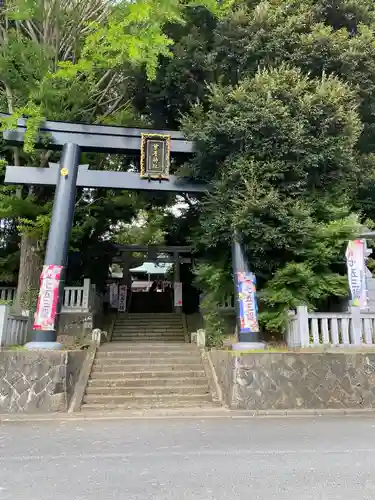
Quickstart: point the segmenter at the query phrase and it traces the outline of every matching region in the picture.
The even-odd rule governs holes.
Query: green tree
[[[203,10],[197,15],[191,13],[188,25],[167,27],[175,42],[172,49],[179,53],[179,59],[163,59],[154,82],[140,85],[134,95],[134,102],[138,109],[157,123],[178,127],[182,110],[186,113],[185,128],[197,142],[198,152],[191,168],[195,175],[214,183],[215,189],[205,202],[194,209],[182,222],[186,239],[194,228],[197,255],[214,261],[211,274],[217,277],[218,264],[225,269],[221,284],[213,287],[206,266],[198,268],[198,279],[209,290],[224,289],[230,272],[230,239],[234,228],[241,229],[250,260],[257,274],[262,294],[263,317],[269,328],[280,328],[285,309],[303,301],[314,307],[324,306],[331,296],[346,294],[344,255],[345,240],[358,231],[360,223],[374,218],[374,97],[375,93],[374,36],[375,6],[371,0],[325,2],[321,0],[248,0],[236,2],[220,19],[212,18]],[[179,222],[175,221],[175,234],[179,234]]]
[[[104,0],[91,0],[87,2],[71,1],[56,2],[49,0],[15,0],[7,2],[1,12],[0,67],[1,76],[0,101],[1,109],[11,114],[11,118],[3,120],[3,128],[11,127],[20,116],[27,115],[28,133],[23,150],[16,148],[12,150],[3,145],[3,152],[8,161],[19,165],[47,167],[49,161],[58,159],[51,150],[37,151],[33,148],[35,135],[44,116],[52,119],[94,121],[110,111],[114,117],[123,105],[124,95],[114,97],[114,89],[121,91],[121,75],[104,70],[94,79],[75,78],[70,80],[55,77],[60,61],[72,61],[79,58],[91,23],[103,23],[109,18],[111,2]],[[5,187],[0,190],[0,216],[7,220],[14,220],[21,234],[20,249],[20,263],[18,277],[18,293],[15,306],[20,309],[23,298],[29,290],[37,287],[43,252],[50,218],[53,189],[36,186],[28,186],[23,188]],[[90,216],[85,212],[82,225],[86,227],[90,224]],[[96,208],[101,195],[94,204],[92,198],[89,203]],[[79,203],[87,206],[81,196]],[[97,195],[93,192],[91,198]]]
[[[245,78],[233,87],[218,86],[213,87],[209,111],[197,106],[191,116],[185,120],[185,128],[198,143],[198,152],[192,165],[196,174],[210,182],[214,189],[201,209],[200,228],[196,230],[197,248],[205,248],[211,259],[215,254],[215,248],[229,249],[234,230],[238,230],[242,237],[252,268],[258,277],[264,304],[269,307],[263,317],[268,329],[280,329],[287,309],[304,302],[313,307],[323,303],[331,296],[342,296],[346,294],[343,253],[345,242],[359,227],[358,220],[352,215],[350,202],[354,180],[360,178],[361,170],[355,149],[362,130],[356,93],[346,84],[334,77],[309,78],[299,69],[282,66],[276,69],[260,70],[253,77]]]
[[[355,209],[363,212],[364,218],[373,211],[372,205],[367,202],[372,198],[371,191],[374,180],[375,116],[373,112],[375,95],[375,4],[369,0],[338,0],[332,3],[321,0],[286,1],[272,0],[266,2],[260,1],[243,2],[219,23],[215,32],[216,45],[209,57],[215,60],[215,66],[222,68],[221,83],[235,85],[241,79],[255,74],[258,68],[276,67],[284,63],[300,68],[304,73],[315,77],[334,75],[350,85],[357,93],[359,106],[358,110],[364,128],[355,149],[360,153],[363,175],[357,180],[356,189],[352,191]]]
[[[49,161],[56,161],[57,157],[51,150],[37,151],[33,146],[43,119],[80,121],[94,123],[142,124],[142,118],[135,113],[129,95],[130,73],[139,67],[144,67],[149,79],[154,77],[160,55],[169,56],[172,40],[162,31],[166,22],[183,23],[183,13],[190,3],[167,0],[139,0],[135,2],[104,0],[6,0],[0,14],[0,109],[9,113],[11,117],[2,119],[2,128],[11,129],[22,115],[27,117],[27,130],[24,148],[12,150],[3,145],[3,154],[7,161],[18,165],[47,167]],[[24,188],[3,187],[0,193],[0,217],[14,221],[13,229],[18,228],[21,238],[16,308],[21,308],[22,298],[28,290],[37,287],[43,252],[50,219],[53,189],[31,186]],[[124,194],[103,193],[92,189],[88,197],[83,190],[79,197],[72,245],[87,247],[108,238],[117,222],[116,218],[129,219],[135,215],[134,197]],[[104,156],[91,157],[91,164],[101,168],[125,168],[118,158],[116,166]],[[210,0],[201,0],[218,14],[226,7]],[[9,271],[7,259],[1,261],[4,271]]]
[[[134,93],[134,105],[140,113],[149,117],[155,127],[162,128],[179,129],[181,117],[190,111],[191,107],[197,102],[206,102],[209,94],[207,86],[214,80],[214,68],[210,56],[214,49],[214,31],[219,20],[209,10],[203,7],[195,7],[187,10],[184,24],[169,23],[164,29],[173,42],[171,49],[172,57],[160,57],[159,64],[155,79],[149,80],[146,73],[140,69],[132,74]]]

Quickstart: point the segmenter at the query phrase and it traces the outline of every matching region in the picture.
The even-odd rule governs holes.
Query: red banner
[[[58,294],[63,266],[49,265],[44,265],[40,280],[40,289],[34,321],[33,329],[38,330],[55,330],[55,319],[57,311],[58,299]]]

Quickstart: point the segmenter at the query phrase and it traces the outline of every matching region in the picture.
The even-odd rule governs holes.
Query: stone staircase
[[[112,341],[139,341],[152,342],[165,341],[185,342],[185,333],[181,314],[170,313],[172,314],[122,314],[117,317],[112,336]]]
[[[82,410],[112,410],[131,409],[138,410],[156,408],[210,408],[214,406],[204,365],[199,349],[194,345],[184,342],[185,335],[181,315],[161,315],[163,319],[146,318],[151,321],[145,321],[141,315],[137,315],[140,321],[137,327],[134,315],[125,315],[117,321],[113,333],[112,342],[103,345],[97,351],[83,401]]]

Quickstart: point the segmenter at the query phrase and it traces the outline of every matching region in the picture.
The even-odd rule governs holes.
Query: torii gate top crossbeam
[[[194,153],[194,142],[186,139],[184,135],[178,131],[170,131],[134,128],[129,128],[118,126],[92,125],[79,123],[52,121],[45,121],[40,128],[40,134],[48,134],[49,141],[47,146],[42,142],[36,144],[42,148],[57,149],[61,149],[67,143],[73,143],[78,145],[84,153],[85,151],[117,153],[132,152],[139,153],[141,146],[141,140],[142,134],[164,134],[170,136],[170,150],[172,154],[183,154],[188,155]],[[27,124],[26,119],[19,119],[17,128],[13,130],[8,130],[4,132],[4,139],[9,143],[17,145],[23,143]],[[0,112],[0,118],[10,116]]]

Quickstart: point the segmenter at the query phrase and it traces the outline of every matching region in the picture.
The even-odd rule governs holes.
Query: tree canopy
[[[159,56],[169,58],[172,41],[162,29],[168,23],[183,24],[184,9],[190,8],[190,2],[140,0],[135,2],[104,0],[6,0],[0,14],[0,71],[0,109],[11,115],[1,119],[3,129],[12,129],[20,117],[27,116],[27,130],[23,149],[10,149],[3,143],[4,163],[45,167],[58,156],[51,150],[38,151],[33,147],[41,122],[45,119],[133,125],[145,125],[148,121],[132,105],[131,73],[137,69],[143,70],[149,79],[154,78]],[[0,217],[12,221],[13,232],[7,229],[3,252],[3,277],[8,278],[18,271],[17,260],[20,260],[16,306],[20,307],[23,296],[32,288],[37,288],[44,247],[50,220],[53,192],[50,188],[30,186],[21,189],[3,187],[0,192]],[[119,231],[118,220],[129,222],[149,200],[139,203],[137,195],[91,190],[89,194],[81,190],[78,197],[71,249],[89,248],[99,258],[110,257],[104,241]],[[88,155],[87,162],[99,169],[128,169],[133,159],[111,158],[101,155]],[[227,4],[220,6],[209,0],[202,0],[201,4],[212,9],[218,16]],[[20,252],[16,252],[18,258],[10,258],[9,252],[17,242],[17,235],[21,235]],[[81,257],[80,275],[86,269]]]
[[[46,166],[56,156],[51,150],[35,151],[33,139],[43,118],[182,129],[197,143],[197,153],[188,164],[176,166],[179,172],[209,181],[214,189],[205,199],[189,200],[183,216],[177,218],[163,208],[173,201],[170,197],[97,190],[79,192],[72,243],[70,278],[80,279],[83,273],[92,272],[84,249],[90,248],[98,260],[110,255],[108,244],[112,241],[123,241],[164,239],[167,243],[194,243],[197,258],[196,279],[209,301],[213,328],[220,332],[220,323],[212,318],[224,291],[231,292],[230,242],[235,230],[240,232],[251,267],[258,276],[262,323],[269,331],[282,331],[286,311],[303,302],[313,308],[326,307],[330,300],[347,296],[344,251],[347,240],[359,234],[363,225],[371,227],[375,218],[374,190],[375,114],[375,6],[371,0],[317,0],[190,0],[137,0],[133,2],[102,0],[7,0],[1,13],[0,90],[0,109],[12,115],[1,124],[9,129],[20,115],[28,116],[28,137],[23,152],[1,144],[4,160],[18,164]],[[3,246],[0,250],[0,266],[4,278],[18,275],[20,295],[36,283],[49,222],[53,189],[32,187],[21,189],[2,186],[0,192]],[[137,167],[139,159],[87,155],[87,162],[96,168],[124,170]],[[146,212],[155,216],[146,216],[142,231],[128,224]]]

